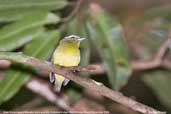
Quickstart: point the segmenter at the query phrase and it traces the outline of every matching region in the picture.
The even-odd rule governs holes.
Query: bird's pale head
[[[60,43],[71,43],[77,45],[79,47],[81,41],[82,41],[86,38],[82,38],[76,35],[69,35],[71,36],[64,37],[61,41]]]

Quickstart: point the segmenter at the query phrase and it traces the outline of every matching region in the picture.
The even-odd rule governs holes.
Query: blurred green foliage
[[[55,38],[58,36],[59,39],[59,32],[55,31],[47,31],[49,32],[44,32],[40,35],[38,36],[33,40],[23,49],[23,53],[28,55],[36,57],[42,59],[47,59],[52,52],[53,47],[56,45],[56,41],[55,43],[54,40],[59,40]],[[11,69],[6,72],[4,76],[4,79],[0,81],[0,85],[1,89],[0,94],[0,103],[1,103],[7,100],[13,96],[24,83],[26,83],[27,80],[28,82],[29,77],[31,74],[29,72],[19,71],[19,69]],[[41,43],[41,44],[38,43],[42,42]]]
[[[0,0],[0,22],[6,22],[15,21],[25,16],[32,14],[33,12],[35,13],[39,13],[48,12],[53,10],[57,10],[62,8],[67,4],[66,0],[12,0],[8,1]]]
[[[20,51],[21,51],[25,54],[39,58],[44,60],[49,58],[51,54],[53,49],[57,44],[60,37],[60,33],[59,30],[47,30],[44,25],[52,24],[56,24],[60,22],[60,17],[56,14],[49,11],[53,10],[57,10],[62,8],[66,5],[66,1],[64,0],[48,0],[50,1],[44,0],[37,1],[31,0],[27,1],[27,0],[4,1],[0,1],[1,5],[0,10],[0,15],[1,23],[6,23],[6,25],[0,28],[0,51],[11,51],[15,50],[23,46],[25,47],[19,50]],[[23,84],[25,84],[31,74],[29,72],[23,71],[20,70],[15,68],[11,68],[10,70],[6,71],[3,80],[0,80],[0,104],[1,104],[5,101],[6,101],[16,94]],[[9,24],[9,21],[13,21],[11,22]]]
[[[93,43],[95,44],[102,59],[105,67],[108,74],[108,78],[110,83],[111,84],[113,89],[118,90],[126,84],[128,80],[131,73],[131,67],[129,63],[129,57],[128,53],[127,46],[124,40],[123,30],[121,26],[118,21],[112,19],[108,13],[102,10],[97,13],[96,16],[94,20],[93,20],[91,17],[89,22],[87,22],[87,27],[89,34],[90,37]],[[95,20],[94,25],[93,22]]]

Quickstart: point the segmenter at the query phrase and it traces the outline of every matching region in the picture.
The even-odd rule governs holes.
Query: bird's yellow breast
[[[78,46],[75,44],[70,42],[66,42],[61,44],[60,44],[55,51],[53,55],[53,64],[55,64],[67,67],[68,66],[77,66],[79,64],[80,60],[80,52]]]

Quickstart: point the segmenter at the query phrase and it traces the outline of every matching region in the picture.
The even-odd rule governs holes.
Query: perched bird
[[[66,67],[77,66],[80,62],[80,49],[79,51],[80,42],[86,38],[80,38],[79,36],[73,35],[69,35],[71,36],[68,36],[62,39],[59,43],[59,45],[55,50],[53,54],[51,62],[53,63],[51,64],[63,66]],[[56,74],[52,72],[51,72],[49,76],[50,80],[50,82],[55,84],[55,87],[54,87],[57,92],[60,92],[61,90],[62,85],[66,86],[68,84],[69,80],[70,79],[67,79],[61,75]]]

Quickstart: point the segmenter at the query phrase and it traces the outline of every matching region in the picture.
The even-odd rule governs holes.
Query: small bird
[[[63,66],[65,67],[78,66],[78,65],[80,62],[80,49],[79,51],[80,42],[86,38],[80,38],[79,36],[75,35],[72,35],[68,36],[64,38],[59,42],[59,46],[56,48],[53,54],[51,62],[53,63],[51,64]],[[52,71],[49,76],[50,80],[50,82],[55,84],[55,85],[54,89],[58,92],[62,91],[61,90],[62,85],[66,86],[68,84],[69,80],[70,79],[67,79],[61,75],[53,73]]]

